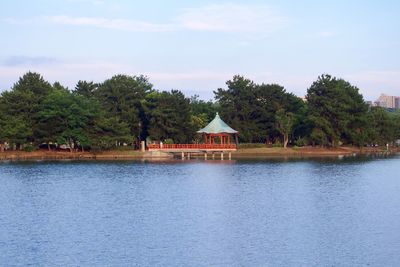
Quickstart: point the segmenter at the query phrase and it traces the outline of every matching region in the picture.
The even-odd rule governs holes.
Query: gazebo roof
[[[225,133],[234,134],[239,132],[233,129],[224,122],[220,117],[218,113],[216,113],[216,115],[214,119],[205,127],[197,132],[198,133],[216,134],[221,133]]]

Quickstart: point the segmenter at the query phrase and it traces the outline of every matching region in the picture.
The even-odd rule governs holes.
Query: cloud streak
[[[191,30],[200,31],[222,32],[241,33],[268,33],[273,32],[282,28],[288,23],[288,19],[267,6],[263,6],[228,4],[222,5],[212,5],[199,8],[191,8],[187,9],[175,19],[181,27]]]
[[[272,33],[285,27],[288,23],[288,19],[271,8],[266,6],[227,4],[221,4],[217,5],[209,5],[204,7],[183,9],[181,13],[175,17],[171,18],[166,22],[162,23],[157,23],[132,19],[111,18],[99,17],[77,17],[64,15],[41,17],[44,21],[52,24],[87,27],[94,27],[102,29],[137,32],[166,32],[185,31],[208,32],[251,34],[263,35]]]
[[[12,67],[15,66],[27,66],[25,65],[34,66],[48,65],[51,64],[58,63],[58,60],[54,58],[48,57],[44,57],[18,56],[13,56],[11,57],[10,57],[5,60],[3,65]]]
[[[325,30],[327,31],[322,31],[318,33],[318,36],[323,38],[327,38],[334,37],[336,34],[334,32],[330,31]]]
[[[126,19],[113,19],[98,17],[73,17],[67,16],[61,15],[63,16],[52,16],[44,17],[44,20],[54,24],[68,25],[75,26],[87,26],[105,29],[119,30],[123,31],[142,32],[166,32],[171,31],[175,28],[171,25],[165,24],[158,24],[141,21],[138,21]]]

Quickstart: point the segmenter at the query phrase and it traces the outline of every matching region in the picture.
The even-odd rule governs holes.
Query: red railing
[[[164,145],[156,144],[149,144],[148,147],[149,150],[158,150],[179,149],[235,149],[237,148],[236,144],[162,144]]]

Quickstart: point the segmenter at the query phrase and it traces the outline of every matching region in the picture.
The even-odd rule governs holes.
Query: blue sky
[[[214,97],[212,91],[220,87],[225,87],[225,81],[237,74],[241,74],[257,82],[278,83],[299,96],[303,96],[310,85],[320,74],[327,73],[344,78],[359,87],[366,100],[374,100],[381,93],[400,95],[400,1],[341,1],[277,1],[238,0],[228,1],[191,1],[65,0],[41,0],[31,1],[15,0],[0,2],[0,90],[9,89],[19,76],[29,70],[38,72],[51,82],[58,81],[72,88],[79,79],[101,82],[115,74],[146,75],[158,90],[180,89],[189,95],[197,94],[206,99]]]

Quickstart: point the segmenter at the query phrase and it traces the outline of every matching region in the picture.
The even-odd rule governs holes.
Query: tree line
[[[200,100],[198,96],[187,97],[179,90],[164,91],[156,90],[145,76],[116,75],[99,84],[89,81],[79,81],[72,91],[57,82],[51,84],[38,73],[29,72],[20,77],[11,89],[0,94],[0,148],[19,149],[31,150],[40,147],[52,149],[62,146],[72,149],[86,149],[99,150],[112,149],[125,144],[137,148],[142,140],[181,143],[203,142],[195,132],[206,125],[219,112],[224,120],[239,132],[239,141],[249,143],[261,143],[298,146],[311,145],[327,146],[354,145],[360,146],[393,144],[400,136],[400,113],[391,113],[379,107],[368,107],[358,89],[345,80],[326,75],[322,75],[308,88],[306,98],[302,99],[287,91],[283,86],[276,84],[258,84],[239,75],[226,82],[227,88],[220,88],[214,91],[215,101]]]

